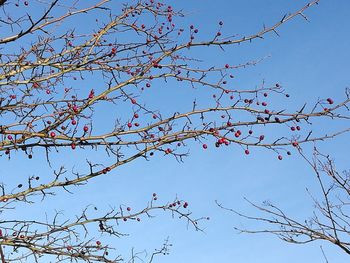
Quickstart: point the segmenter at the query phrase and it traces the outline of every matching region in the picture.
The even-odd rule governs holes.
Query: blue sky
[[[306,219],[312,214],[312,203],[305,190],[306,186],[317,194],[318,188],[312,172],[297,155],[278,161],[272,153],[264,150],[258,150],[252,155],[244,156],[238,147],[202,150],[197,144],[190,143],[190,155],[181,164],[171,157],[158,155],[149,162],[140,159],[113,171],[110,175],[97,178],[71,195],[64,192],[30,208],[20,207],[13,214],[28,218],[36,217],[44,207],[49,214],[62,209],[67,217],[77,213],[86,205],[93,204],[106,210],[109,206],[128,205],[136,209],[147,203],[153,192],[157,193],[161,202],[170,201],[177,196],[188,201],[195,217],[209,216],[210,220],[203,223],[204,232],[197,232],[187,227],[186,222],[161,213],[152,219],[144,219],[142,223],[127,222],[119,227],[130,236],[117,239],[100,239],[115,247],[126,256],[132,247],[139,251],[157,249],[168,236],[173,245],[168,256],[158,258],[155,262],[237,262],[254,263],[324,262],[319,245],[322,245],[329,261],[338,263],[345,262],[348,257],[339,250],[325,243],[316,242],[308,245],[297,245],[287,244],[270,235],[256,235],[238,234],[232,227],[241,226],[252,228],[260,226],[219,209],[215,204],[216,200],[228,207],[253,215],[259,214],[244,201],[244,197],[258,203],[269,199],[297,218]],[[313,103],[319,98],[330,97],[337,101],[344,98],[344,89],[350,85],[349,71],[350,57],[350,38],[348,31],[350,24],[350,2],[346,0],[331,1],[321,0],[319,5],[306,11],[309,23],[299,17],[284,25],[278,30],[280,37],[270,34],[250,44],[226,47],[224,52],[214,48],[193,50],[193,54],[200,57],[209,65],[235,64],[270,56],[256,66],[236,71],[234,85],[240,88],[257,86],[264,80],[268,83],[281,83],[294,100],[285,106],[292,108],[302,106],[304,102]],[[204,39],[215,32],[218,21],[224,21],[223,34],[249,34],[261,29],[263,24],[270,25],[282,18],[285,13],[291,12],[303,6],[307,1],[239,0],[165,1],[188,14],[182,23],[196,25],[199,29],[198,39]],[[1,159],[0,173],[4,176],[26,176],[39,173],[44,178],[47,167],[43,158],[25,159],[21,156],[15,156],[9,161]],[[341,169],[347,169],[347,150],[349,135],[345,135],[319,145],[324,151],[333,155]],[[63,156],[53,154],[55,165],[63,162],[68,166],[78,166],[84,158],[82,151]],[[324,130],[344,128],[346,124],[321,122],[316,133]],[[148,95],[159,102],[168,99],[165,91],[155,98],[153,94]],[[103,113],[98,123],[104,123]],[[184,91],[180,91],[179,96],[185,96]],[[284,100],[275,103],[285,104]],[[173,84],[171,89],[179,88]],[[102,158],[97,152],[96,158]]]

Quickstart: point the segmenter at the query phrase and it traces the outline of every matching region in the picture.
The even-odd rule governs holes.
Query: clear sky
[[[62,210],[67,217],[79,213],[84,206],[93,204],[106,210],[108,206],[129,205],[136,209],[147,203],[153,192],[157,193],[161,202],[172,200],[177,196],[188,201],[194,217],[209,216],[210,220],[202,223],[205,232],[196,232],[183,221],[166,214],[157,213],[155,218],[143,219],[142,223],[130,222],[120,226],[122,232],[130,233],[128,237],[101,240],[109,243],[126,256],[131,249],[151,251],[160,246],[167,237],[173,245],[168,256],[158,258],[155,262],[173,263],[178,262],[224,262],[265,263],[324,262],[320,247],[322,245],[329,261],[333,263],[348,262],[348,257],[338,249],[320,242],[304,245],[287,244],[273,236],[239,234],[232,228],[238,226],[253,228],[259,226],[220,209],[214,204],[216,200],[228,207],[253,215],[259,214],[243,200],[244,197],[258,203],[268,199],[297,218],[306,219],[312,214],[312,203],[305,189],[309,188],[317,194],[318,188],[312,172],[297,155],[278,161],[271,152],[260,150],[246,157],[238,147],[202,150],[196,143],[190,149],[190,154],[181,164],[172,158],[159,155],[148,162],[140,159],[112,172],[109,176],[101,176],[80,189],[75,189],[74,195],[63,192],[30,208],[19,208],[11,214],[34,219],[44,209],[52,214],[55,209]],[[209,65],[237,64],[270,56],[256,66],[237,71],[234,84],[239,88],[258,86],[264,79],[267,83],[280,83],[286,88],[293,99],[293,104],[287,107],[300,107],[305,102],[316,102],[318,98],[331,97],[338,101],[344,98],[344,89],[350,85],[349,71],[350,67],[350,2],[346,0],[321,0],[319,5],[306,11],[308,22],[299,17],[284,25],[278,30],[280,38],[273,34],[266,35],[265,39],[238,46],[225,47],[225,51],[211,49],[194,51],[195,55],[200,57]],[[224,22],[223,33],[246,35],[260,30],[264,24],[269,25],[281,19],[284,14],[297,10],[307,2],[303,0],[215,0],[181,0],[177,1],[165,1],[177,9],[183,9],[187,16],[183,22],[196,25],[199,30],[198,37],[204,39],[215,32],[219,20]],[[29,160],[14,156],[11,161],[0,159],[0,172],[4,177],[25,176],[38,173],[45,177],[44,158]],[[349,135],[345,135],[320,145],[324,151],[333,155],[341,169],[348,169],[348,157]],[[82,152],[63,156],[58,154],[54,163],[64,162],[67,166],[78,165],[84,158]],[[161,93],[156,100],[167,101],[166,93]],[[343,124],[335,124],[335,129],[341,129]],[[97,80],[90,85],[98,84]],[[103,117],[98,121],[103,123]]]

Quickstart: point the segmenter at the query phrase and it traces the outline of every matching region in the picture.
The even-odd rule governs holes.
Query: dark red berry
[[[330,104],[333,104],[334,103],[333,99],[329,98],[327,98],[327,102]]]

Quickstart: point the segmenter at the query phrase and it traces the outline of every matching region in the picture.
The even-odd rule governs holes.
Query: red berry
[[[250,153],[248,149],[246,149],[245,152],[246,155],[250,155],[248,154]]]
[[[127,207],[127,211],[131,211],[131,208],[129,207]]]
[[[85,125],[83,128],[84,132],[88,132],[89,128],[89,127]]]
[[[333,104],[334,103],[333,99],[329,98],[327,98],[327,102],[330,104]]]
[[[55,132],[51,132],[50,135],[53,139],[56,135]]]
[[[129,122],[127,125],[130,129],[132,127],[132,123]]]
[[[96,241],[96,245],[99,246],[101,245],[101,242],[100,241]]]
[[[207,149],[208,145],[207,147],[207,144],[204,144],[202,145],[203,149]]]
[[[281,160],[284,158],[280,155],[278,155],[278,159]]]
[[[71,149],[74,149],[72,150],[76,149],[76,144],[74,143],[71,144]]]
[[[166,154],[169,154],[173,151],[169,148],[167,148],[165,151]]]

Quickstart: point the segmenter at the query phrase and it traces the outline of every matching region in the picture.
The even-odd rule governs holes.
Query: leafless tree
[[[262,205],[258,205],[247,200],[255,208],[262,213],[262,216],[250,216],[225,207],[219,204],[220,207],[233,212],[238,215],[249,220],[263,222],[267,228],[260,230],[256,230],[237,228],[236,229],[243,233],[267,233],[275,235],[284,241],[297,244],[303,244],[321,240],[332,244],[340,248],[345,253],[350,255],[350,239],[349,241],[350,232],[349,228],[350,222],[349,206],[350,190],[350,173],[347,169],[341,172],[336,168],[334,160],[328,155],[323,154],[315,147],[311,158],[308,157],[299,146],[298,150],[300,154],[312,169],[315,175],[321,193],[320,197],[307,190],[313,201],[315,209],[309,217],[305,220],[298,220],[279,207],[267,201]]]
[[[280,20],[256,33],[242,37],[222,35],[223,22],[218,23],[217,30],[205,40],[197,41],[199,29],[193,25],[184,27],[179,25],[184,14],[173,7],[153,0],[129,1],[120,11],[113,0],[90,1],[36,1],[1,1],[0,38],[0,153],[10,162],[14,155],[24,154],[30,159],[37,155],[44,155],[46,162],[51,163],[53,154],[79,150],[87,154],[96,150],[106,155],[106,161],[99,163],[90,157],[86,163],[79,164],[79,170],[66,168],[63,164],[59,169],[52,169],[49,181],[31,175],[25,184],[21,183],[14,189],[8,187],[3,177],[0,184],[2,191],[0,209],[2,215],[19,204],[31,204],[43,198],[53,198],[60,188],[71,192],[77,187],[89,183],[93,178],[110,174],[121,166],[141,158],[149,161],[155,153],[171,156],[181,161],[187,154],[186,141],[196,141],[201,148],[235,146],[242,148],[242,154],[249,154],[254,147],[266,148],[279,159],[290,154],[289,147],[299,147],[304,143],[329,139],[348,130],[316,136],[311,132],[299,132],[301,123],[310,124],[314,118],[335,121],[349,120],[347,108],[349,97],[347,92],[343,101],[335,103],[332,98],[319,99],[312,107],[305,106],[290,111],[275,108],[266,102],[269,96],[287,100],[289,96],[280,84],[268,85],[264,83],[257,88],[233,89],[229,85],[235,69],[254,65],[259,61],[252,61],[239,65],[226,62],[208,67],[207,63],[201,63],[200,58],[191,56],[191,51],[199,47],[211,49],[229,47],[252,42],[277,31],[281,25],[297,17],[306,18],[304,11],[320,2],[314,0],[296,12],[282,16]],[[2,262],[39,262],[51,256],[56,261],[117,262],[122,260],[121,256],[111,258],[110,248],[89,234],[89,228],[97,228],[103,234],[119,236],[118,223],[129,220],[139,221],[142,215],[151,217],[151,211],[158,210],[168,212],[185,220],[199,231],[198,221],[205,218],[195,219],[187,209],[187,202],[178,198],[163,204],[158,204],[157,195],[153,194],[143,209],[137,212],[122,206],[98,217],[90,216],[88,207],[74,219],[61,220],[59,214],[50,222],[42,222],[37,220],[1,219],[0,253]],[[207,97],[203,100],[197,99],[189,103],[187,111],[180,111],[172,101],[177,92],[170,89],[168,101],[160,102],[168,105],[170,113],[158,110],[156,105],[150,104],[145,97],[151,94],[155,99],[158,93],[152,93],[156,86],[166,86],[174,82],[181,84],[181,89],[187,89]],[[255,130],[263,131],[269,127],[297,130],[298,135],[289,136],[255,134]],[[106,124],[115,123],[114,128],[96,127],[97,115],[104,110],[109,113],[104,115]],[[150,257],[168,252],[167,244]],[[90,79],[99,80],[100,85],[92,87],[89,83]],[[95,22],[95,26],[81,25],[83,20]]]

